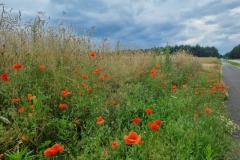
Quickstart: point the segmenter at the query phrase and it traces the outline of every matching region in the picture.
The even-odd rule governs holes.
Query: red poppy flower
[[[113,100],[112,103],[113,105],[117,105],[117,101]]]
[[[177,86],[175,85],[172,86],[172,91],[176,91],[177,90]]]
[[[51,148],[51,149],[56,150],[57,150],[62,153],[64,151],[64,147],[57,143],[58,144],[53,145]]]
[[[106,155],[107,156],[109,151],[108,150],[104,150],[104,155]]]
[[[161,125],[162,123],[162,121],[160,120],[156,120],[152,123],[158,124],[156,125]]]
[[[40,70],[44,70],[45,68],[45,66],[44,65],[40,65],[39,68]]]
[[[108,76],[109,75],[105,74],[103,75],[98,79],[101,81],[102,81],[108,78]]]
[[[103,68],[99,68],[95,70],[94,69],[93,74],[98,74],[102,69]]]
[[[194,118],[198,118],[200,116],[198,114],[194,114]]]
[[[5,154],[0,154],[0,158],[2,158],[4,155]]]
[[[8,82],[9,80],[8,78],[8,74],[7,73],[3,73],[1,76],[1,77],[4,82]]]
[[[18,109],[18,113],[21,113],[25,111],[25,109],[26,108],[22,107]]]
[[[82,77],[83,79],[87,79],[88,77],[86,74],[82,74]]]
[[[98,79],[101,81],[103,81],[105,78],[103,76]]]
[[[55,131],[52,131],[48,132],[48,135],[51,135],[57,133]]]
[[[107,101],[103,103],[105,104],[106,105],[110,104],[111,103]]]
[[[99,73],[99,71],[98,70],[94,70],[93,73],[95,75]]]
[[[56,144],[52,146],[53,147],[48,148],[44,151],[44,155],[47,156],[52,156],[58,153],[59,151],[60,153],[64,151],[64,147],[59,144]]]
[[[74,70],[74,73],[77,73],[75,74],[79,73],[79,70]]]
[[[13,97],[12,102],[17,103],[20,101],[20,98],[14,98]]]
[[[129,134],[124,136],[124,140],[126,144],[142,144],[143,142],[141,140],[141,136],[136,133],[137,132],[131,131]]]
[[[109,77],[107,76],[109,75],[105,74],[103,76],[105,79]]]
[[[14,64],[12,67],[12,69],[16,70],[19,69],[23,68],[22,64]]]
[[[133,123],[137,124],[142,120],[139,118],[134,118],[133,121]]]
[[[92,57],[95,57],[96,55],[96,53],[92,51],[92,53],[91,51],[89,55]]]
[[[152,113],[152,109],[148,108],[145,110],[147,114],[151,114]]]
[[[56,154],[57,154],[58,151],[56,150],[50,149],[52,148],[48,148],[44,151],[44,155],[47,156],[52,156]]]
[[[105,120],[101,117],[103,116],[99,116],[98,118],[97,116],[97,124],[101,124],[105,122]]]
[[[86,89],[89,91],[87,92],[90,92],[94,89],[91,88]]]
[[[160,64],[156,64],[156,68],[160,68]]]
[[[31,94],[27,94],[27,97],[28,101],[31,101],[33,97],[33,95]]]
[[[67,107],[67,104],[61,104],[60,102],[59,107],[59,108],[64,109]]]
[[[84,89],[87,85],[85,84],[81,84],[81,85]]]
[[[157,124],[153,122],[154,123],[150,122],[149,121],[148,125],[152,130],[156,130],[161,126]]]
[[[23,134],[22,133],[21,138],[23,141],[28,141],[28,138]]]
[[[28,115],[30,117],[32,117],[33,113],[29,112]]]
[[[79,121],[77,120],[73,120],[74,125],[75,124],[78,124]]]
[[[71,92],[70,93],[68,89],[64,89],[66,90],[62,91],[62,96],[65,96],[70,94]]]
[[[32,110],[33,112],[35,110],[35,106],[33,105],[30,106],[30,107]]]
[[[211,113],[215,111],[209,108],[206,108],[205,111],[207,113]]]
[[[111,141],[113,142],[109,142],[111,143],[111,147],[113,150],[117,148],[118,148],[119,144],[117,141]]]
[[[156,70],[154,69],[153,68],[150,72],[153,77],[156,76]]]

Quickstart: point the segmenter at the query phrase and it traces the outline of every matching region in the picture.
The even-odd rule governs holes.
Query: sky
[[[53,22],[58,22],[63,18],[68,19],[78,33],[91,30],[91,26],[95,26],[95,31],[92,37],[96,40],[100,40],[106,38],[114,44],[119,40],[121,45],[128,47],[142,48],[142,49],[154,47],[165,46],[167,43],[172,46],[177,45],[194,45],[198,44],[202,46],[215,46],[218,50],[220,54],[224,54],[232,50],[236,45],[240,44],[240,0],[0,0],[0,5],[2,2],[7,9],[12,8],[14,12],[20,10],[23,18],[36,17],[39,11],[43,12]]]

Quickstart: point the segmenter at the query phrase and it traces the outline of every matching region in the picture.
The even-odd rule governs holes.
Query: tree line
[[[240,44],[236,46],[231,50],[231,51],[227,53],[222,57],[227,58],[235,59],[240,58]]]
[[[195,56],[200,57],[216,57],[221,58],[219,57],[223,56],[218,53],[218,49],[213,46],[211,47],[207,46],[205,47],[198,45],[193,46],[189,45],[176,45],[174,46],[170,46],[170,54],[172,54],[177,51],[181,50],[185,50],[190,52],[189,53]],[[156,53],[156,54],[160,54],[160,53],[165,51],[166,49],[166,47],[154,47],[152,48],[143,50],[146,51],[152,51]]]

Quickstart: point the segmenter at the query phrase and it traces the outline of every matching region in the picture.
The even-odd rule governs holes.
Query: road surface
[[[233,121],[239,125],[240,125],[240,69],[226,62],[222,61],[222,64],[223,80],[225,84],[225,85],[230,86],[229,91],[229,97],[226,103],[226,105],[227,105],[231,115],[230,115]],[[236,140],[240,142],[240,131],[238,131],[233,135]],[[240,64],[240,61],[239,62]]]

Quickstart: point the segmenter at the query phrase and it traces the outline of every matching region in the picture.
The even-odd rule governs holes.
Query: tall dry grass
[[[16,63],[20,63],[26,66],[37,66],[43,64],[54,71],[61,67],[65,70],[70,72],[77,68],[82,73],[91,74],[94,69],[103,68],[106,74],[111,75],[110,79],[113,85],[123,86],[125,81],[131,81],[130,77],[134,77],[139,70],[145,70],[154,66],[158,61],[154,54],[147,54],[137,50],[127,51],[129,50],[122,50],[120,54],[116,54],[115,50],[108,45],[107,39],[102,40],[102,44],[97,46],[92,44],[91,36],[94,31],[94,28],[87,33],[86,32],[81,35],[78,35],[67,21],[62,21],[57,29],[53,27],[46,21],[46,17],[41,14],[33,20],[23,23],[20,14],[13,16],[14,14],[2,8],[0,28],[1,29],[0,36],[0,54],[1,52],[0,61],[0,71],[5,68],[4,72],[11,70],[10,66]],[[97,54],[97,58],[93,61],[89,56],[89,51],[95,51]]]
[[[64,20],[60,22],[58,29],[53,27],[47,22],[43,14],[39,14],[35,19],[24,23],[21,20],[21,15],[19,14],[13,16],[14,14],[2,8],[0,28],[1,29],[0,36],[0,69],[9,68],[9,66],[15,63],[21,63],[24,65],[45,65],[55,71],[60,66],[62,66],[64,70],[70,71],[73,69],[78,69],[84,72],[89,72],[99,67],[104,68],[105,72],[111,75],[111,80],[119,84],[123,84],[127,80],[141,70],[151,69],[157,64],[161,63],[162,70],[164,67],[165,59],[164,55],[157,56],[152,52],[147,53],[137,50],[121,50],[121,54],[116,54],[116,50],[109,46],[107,39],[103,39],[101,44],[97,46],[93,44],[91,37],[94,31],[93,27],[89,32],[85,32],[81,35],[76,34],[76,33],[69,22]],[[194,71],[201,67],[205,67],[200,63],[212,63],[216,61],[216,58],[198,58],[194,57],[189,53],[185,51],[179,51],[171,56],[172,65],[172,69],[177,70],[184,70],[184,68],[192,68]],[[98,54],[96,61],[90,61],[89,54],[90,51],[94,51]]]
[[[171,61],[174,63],[172,63],[173,67],[176,67],[189,66],[189,65],[194,66],[195,64],[195,67],[199,67],[200,63],[201,63],[198,58],[193,56],[192,54],[187,51],[181,50],[182,51],[178,51],[174,53],[171,57]]]
[[[219,59],[215,57],[198,57],[198,61],[201,63],[208,64],[218,63]]]

